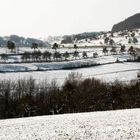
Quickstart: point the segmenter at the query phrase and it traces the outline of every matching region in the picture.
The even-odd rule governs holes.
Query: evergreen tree
[[[88,56],[87,57],[87,52],[83,51],[82,56],[83,58],[87,58]]]
[[[113,39],[110,39],[109,42],[110,45],[113,45],[115,43]]]
[[[108,52],[108,51],[107,47],[103,47],[103,50],[102,50],[105,56]]]
[[[104,42],[106,45],[109,41],[109,38],[107,36],[104,40]]]
[[[32,43],[31,49],[34,49],[34,53],[37,48],[38,50],[38,44],[36,43]]]
[[[66,51],[63,55],[63,56],[65,59],[66,61],[70,56],[70,54]]]
[[[137,38],[133,37],[133,42],[134,44],[138,43],[138,42]]]
[[[58,48],[58,44],[56,43],[54,43],[52,49],[54,49],[56,51]]]
[[[113,47],[112,48],[110,51],[112,54],[116,54],[116,49],[117,48]]]
[[[123,53],[127,50],[124,49],[127,47],[124,45],[122,45],[120,49],[120,52]]]
[[[7,44],[7,48],[11,50],[11,52],[14,52],[15,47],[15,43],[11,41],[8,41]]]
[[[76,60],[77,57],[79,57],[79,52],[78,51],[74,51],[73,56]]]

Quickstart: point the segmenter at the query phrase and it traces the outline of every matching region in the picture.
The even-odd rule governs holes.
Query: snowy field
[[[76,50],[79,52],[79,57],[76,58],[79,59],[83,58],[82,55],[83,52],[86,52],[88,57],[92,57],[93,59],[93,53],[97,52],[98,54],[98,56],[104,56],[103,52],[101,51],[104,50],[100,47],[96,48],[98,47],[95,47],[91,48],[81,48]],[[75,49],[71,48],[72,49],[64,48],[60,48],[56,50],[62,54],[66,52],[70,53],[71,54],[69,58],[67,59],[70,60],[75,60],[75,59],[72,54],[73,53],[75,52]],[[8,60],[5,61],[7,62],[11,62],[9,63],[18,62],[22,62],[21,55],[17,54],[16,55],[12,54],[11,56],[8,56]],[[33,50],[29,48],[25,47],[21,47],[19,53],[24,53],[25,51],[28,52],[33,52]],[[53,49],[43,48],[39,49],[41,48],[37,49],[36,51],[40,50],[42,53],[46,51],[48,51],[52,53],[52,55],[55,51]],[[0,48],[0,54],[5,53],[5,48]],[[119,52],[119,49],[117,49],[117,54],[121,54]],[[2,59],[0,59],[0,62],[4,62],[4,60]],[[54,61],[53,57],[51,57],[51,60]],[[9,50],[9,52],[7,51],[10,55],[11,54]],[[109,55],[111,55],[110,51],[108,54]],[[65,58],[61,59],[64,60],[65,60]],[[112,48],[107,49],[109,50]]]
[[[67,76],[72,72],[77,72],[82,74],[82,78],[90,78],[94,77],[98,79],[100,79],[106,82],[113,82],[116,80],[127,82],[138,79],[137,78],[137,73],[140,69],[140,64],[138,63],[121,63],[109,64],[107,63],[114,63],[118,59],[122,62],[126,61],[129,59],[134,59],[133,57],[125,52],[124,54],[120,54],[120,47],[119,43],[126,46],[126,52],[130,46],[140,48],[140,30],[137,31],[133,31],[135,34],[136,39],[137,37],[138,42],[134,44],[133,42],[129,43],[128,42],[130,38],[132,39],[131,35],[132,33],[128,31],[126,37],[126,35],[120,36],[121,32],[115,33],[114,32],[114,37],[111,37],[111,34],[109,33],[106,34],[109,38],[114,40],[115,43],[114,46],[117,47],[117,55],[111,55],[110,51],[111,47],[109,44],[104,44],[104,38],[105,40],[104,34],[100,35],[97,40],[93,39],[85,39],[77,41],[76,45],[80,48],[76,50],[79,52],[79,56],[78,60],[73,60],[76,58],[73,58],[72,54],[71,55],[69,59],[69,60],[73,59],[72,61],[68,61],[45,63],[44,62],[40,63],[23,63],[5,64],[1,63],[0,66],[0,72],[14,72],[12,73],[0,73],[1,80],[10,79],[10,80],[25,79],[32,77],[34,79],[38,82],[42,81],[47,79],[48,81],[55,80],[56,80],[61,86]],[[67,51],[70,53],[72,53],[77,49],[73,49],[74,43],[71,44],[64,44],[65,47],[62,47],[63,44],[59,44],[59,49],[56,50],[60,52],[60,53],[64,53]],[[10,55],[8,60],[6,61],[9,62],[21,62],[21,56],[19,55]],[[34,50],[29,47],[18,47],[20,48],[16,48],[16,52],[19,53],[24,53],[25,51],[32,52]],[[40,50],[41,52],[48,51],[54,53],[55,50],[51,49],[51,47],[49,48],[39,48],[35,50]],[[106,57],[102,52],[103,48],[100,46],[107,46],[109,51],[108,55]],[[68,70],[63,70],[65,69],[76,68],[96,65],[97,64],[107,64],[109,65],[100,65],[100,66],[84,68]],[[11,51],[4,47],[0,47],[0,54],[5,53],[11,53],[9,52]],[[83,59],[82,56],[82,51],[86,51],[89,58],[87,59]],[[95,52],[99,53],[97,58],[93,58],[93,53]],[[1,61],[3,62],[3,60],[0,60]]]
[[[138,63],[114,63],[116,64],[111,64],[98,66],[92,67],[84,68],[69,70],[56,70],[50,71],[32,72],[26,72],[4,73],[0,73],[1,80],[4,80],[9,79],[14,81],[20,79],[27,79],[31,77],[37,81],[38,82],[42,81],[47,80],[50,82],[52,80],[56,80],[59,85],[62,85],[66,77],[72,72],[83,74],[81,78],[85,79],[86,78],[90,78],[94,77],[98,79],[100,79],[106,82],[113,82],[116,80],[122,81],[124,82],[128,82],[132,80],[137,79],[137,73],[140,69],[140,64]]]
[[[0,71],[3,72],[7,72],[5,73],[0,73],[1,80],[4,80],[9,79],[14,81],[20,79],[27,79],[31,77],[37,81],[38,82],[42,82],[40,81],[48,80],[50,83],[53,79],[57,81],[58,85],[62,85],[66,77],[72,72],[83,74],[81,78],[85,79],[86,78],[90,78],[94,77],[98,79],[100,79],[106,82],[113,82],[116,80],[122,81],[124,82],[128,82],[137,78],[137,73],[140,68],[140,64],[138,63],[123,63],[107,64],[110,63],[114,63],[118,59],[122,62],[127,61],[127,59],[133,59],[131,55],[127,54],[110,55],[104,56],[102,53],[102,49],[100,48],[101,49],[98,48],[99,57],[95,58],[82,59],[71,61],[56,62],[46,63],[29,63],[9,64],[0,64]],[[93,50],[95,51],[95,49],[80,49],[79,51],[85,51],[83,50],[89,51],[88,54],[92,56],[93,54]],[[91,67],[83,68],[79,68],[77,67],[88,66],[92,66],[97,64],[106,64],[108,65],[103,65]],[[60,49],[63,53],[67,50],[72,51],[74,51],[74,49]],[[77,68],[79,69],[74,69],[70,70],[70,68]],[[69,70],[63,70],[61,69],[66,69],[69,68]],[[6,73],[8,72],[13,72],[11,73]],[[13,60],[13,58],[10,59]],[[39,71],[42,70],[44,71]]]
[[[103,64],[112,63],[116,62],[117,59],[119,59],[119,61],[124,62],[122,61],[127,61],[127,59],[132,59],[132,56],[131,56],[127,54],[122,54],[124,55],[113,55],[101,56],[96,58],[80,59],[72,61],[53,62],[37,63],[26,63],[10,64],[0,64],[0,72],[22,72],[27,71],[25,72],[29,71],[44,70],[57,70],[71,68],[71,69],[74,68],[89,66],[92,66],[98,64]]]
[[[71,114],[48,116],[37,117],[23,118],[18,119],[2,120],[0,122],[0,140],[129,140],[139,140],[140,138],[140,109],[133,109],[131,110],[130,110],[108,111],[104,112],[84,113],[76,114]]]

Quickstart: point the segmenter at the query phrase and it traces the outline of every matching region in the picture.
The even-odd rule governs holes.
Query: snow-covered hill
[[[131,110],[122,110],[116,111],[98,112],[90,113],[70,114],[62,115],[37,117],[23,118],[18,119],[2,120],[0,122],[0,139],[3,140],[95,140],[129,140],[139,140],[140,138],[140,109],[133,109]]]
[[[124,45],[127,47],[133,46],[136,47],[138,47],[139,49],[140,45],[140,29],[133,29],[135,30],[127,31],[129,30],[121,31],[113,33],[110,32],[104,33],[96,37],[96,39],[90,38],[83,39],[81,40],[77,40],[72,43],[66,44],[61,44],[62,46],[69,47],[73,47],[73,44],[75,44],[80,47],[102,46],[107,45],[108,47],[109,43],[109,42],[105,44],[106,43],[104,41],[107,36],[109,39],[113,39],[114,43],[114,47],[116,45],[118,47],[121,45],[119,44]],[[135,37],[138,41],[137,43],[133,43],[133,38]],[[129,41],[130,40],[132,41]]]

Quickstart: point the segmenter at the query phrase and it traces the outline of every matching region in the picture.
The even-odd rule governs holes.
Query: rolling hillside
[[[135,109],[131,110],[126,110],[112,111],[102,112],[88,113],[74,114],[70,114],[51,116],[34,117],[17,119],[5,120],[1,120],[0,123],[0,139],[3,140],[65,140],[77,140],[75,139],[82,140],[94,140],[92,139],[101,140],[129,140],[127,139],[135,140],[139,140],[140,138],[140,114],[139,116],[140,109]]]

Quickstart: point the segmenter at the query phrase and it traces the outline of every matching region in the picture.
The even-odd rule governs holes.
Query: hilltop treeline
[[[63,86],[59,87],[55,81],[52,81],[50,84],[46,81],[39,83],[37,83],[31,78],[27,80],[19,80],[15,82],[9,81],[0,81],[0,118],[3,119],[7,118],[24,117],[40,115],[60,114],[67,113],[87,112],[94,111],[116,110],[117,109],[140,108],[140,82],[137,82],[128,84],[124,84],[116,81],[112,84],[107,84],[93,78],[84,80],[80,79],[81,75],[72,73],[64,82]]]
[[[138,13],[130,17],[119,23],[114,25],[112,28],[112,32],[117,32],[127,30],[131,30],[140,28],[140,13]]]
[[[63,40],[61,42],[62,44],[73,43],[74,43],[74,41],[85,39],[97,39],[97,36],[102,34],[105,32],[84,32],[86,33],[82,33],[73,35],[67,35],[63,36]]]

